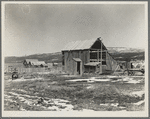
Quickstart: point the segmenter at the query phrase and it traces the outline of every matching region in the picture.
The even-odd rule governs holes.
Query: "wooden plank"
[[[107,66],[108,70],[111,70],[111,63],[110,58],[108,52],[107,54],[107,61],[106,59],[107,63]]]
[[[87,53],[87,59],[85,63],[91,62],[90,61],[90,50],[88,50]]]
[[[97,50],[97,60],[99,63],[99,50]]]

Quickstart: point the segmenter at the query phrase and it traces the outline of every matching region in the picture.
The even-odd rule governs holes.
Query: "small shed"
[[[38,61],[36,62],[32,62],[32,66],[39,67],[46,67],[48,65],[43,61]]]
[[[26,59],[23,61],[23,65],[26,67],[31,67],[33,62],[38,62],[38,59]]]
[[[46,67],[48,65],[43,61],[38,61],[38,59],[25,59],[23,62],[24,66],[27,67]]]
[[[68,74],[72,74],[74,75],[78,74],[81,75],[84,73],[91,73],[89,72],[97,73],[101,74],[110,71],[115,71],[118,65],[117,63],[110,54],[109,54],[107,49],[102,42],[101,38],[97,38],[97,39],[88,40],[80,41],[75,41],[68,43],[62,51],[62,64],[64,68],[64,69]]]

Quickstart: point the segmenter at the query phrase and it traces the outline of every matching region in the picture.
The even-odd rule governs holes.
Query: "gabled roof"
[[[30,61],[31,65],[41,65],[41,64],[45,66],[47,64],[43,61],[38,61],[38,59],[25,59],[25,60],[28,64]]]
[[[52,59],[52,61],[58,61],[57,57],[56,59]]]
[[[99,38],[97,39],[88,40],[80,41],[73,41],[67,44],[63,50],[62,48],[62,51],[75,50],[79,50],[90,49],[97,40],[101,41]],[[107,48],[103,45],[105,48],[105,49]],[[102,44],[103,44],[103,43],[102,42]]]
[[[30,63],[33,65],[46,65],[44,61],[38,61],[34,62],[34,61]]]
[[[39,64],[41,64],[45,65],[46,63],[43,61],[38,61]]]

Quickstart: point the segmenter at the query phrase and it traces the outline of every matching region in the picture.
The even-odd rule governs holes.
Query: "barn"
[[[118,66],[117,61],[116,62],[110,54],[109,54],[107,49],[102,42],[101,38],[99,38],[95,39],[82,41],[75,41],[68,43],[62,51],[62,64],[64,68],[64,71],[68,73],[68,74],[77,75],[81,75],[84,73],[99,73],[97,74],[111,73],[115,71]]]

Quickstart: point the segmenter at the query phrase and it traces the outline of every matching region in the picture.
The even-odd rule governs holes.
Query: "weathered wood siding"
[[[117,67],[118,66],[117,61],[116,61],[107,53],[106,57],[106,61],[107,67],[106,65],[106,70],[110,70],[115,71]]]
[[[77,62],[72,59],[75,58],[80,58],[82,62],[81,61],[82,73],[84,73],[85,69],[84,64],[88,63],[89,61],[90,63],[90,54],[89,50],[77,50],[75,51],[63,51],[64,57],[63,55],[64,59],[64,70],[69,74],[76,75],[77,73]],[[106,51],[106,65],[103,65],[102,68],[102,72],[104,72],[108,70],[113,71],[115,71],[117,67],[117,63]],[[101,69],[96,68],[95,70],[97,71]],[[86,69],[86,71],[88,70],[90,69]]]
[[[75,58],[79,58],[83,61],[81,62],[82,68],[82,72],[84,72],[84,64],[88,63],[90,61],[89,58],[90,57],[89,54],[89,50],[78,50],[76,51],[63,51],[64,53],[63,52],[64,56],[64,69],[67,73],[72,74],[77,74],[77,62],[72,59]]]

